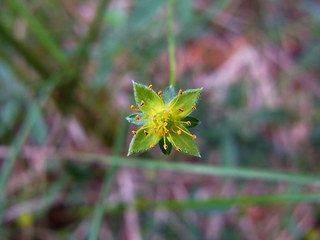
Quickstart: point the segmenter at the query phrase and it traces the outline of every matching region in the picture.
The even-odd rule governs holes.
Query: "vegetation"
[[[319,66],[320,57],[319,4],[314,0],[295,1],[185,0],[81,0],[42,1],[38,0],[2,0],[0,11],[0,239],[217,239],[221,240],[260,239],[320,239],[319,222],[320,191],[319,186],[320,103]],[[150,151],[127,156],[132,134],[137,128],[127,123],[126,116],[133,113],[129,106],[134,102],[131,80],[160,90],[172,86],[177,90],[203,88],[194,116],[202,122],[193,130],[201,157],[191,156],[173,150],[170,155],[163,155],[158,145]],[[199,155],[196,146],[192,155]]]

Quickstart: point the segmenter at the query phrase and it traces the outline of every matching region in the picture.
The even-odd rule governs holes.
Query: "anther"
[[[181,95],[182,94],[182,90],[180,89],[178,94]]]
[[[136,120],[139,120],[140,118],[137,114],[135,117]]]
[[[162,91],[159,91],[158,94],[161,98],[162,95]]]
[[[168,145],[165,145],[163,146],[166,151],[168,149]]]
[[[166,122],[164,122],[164,126],[167,126],[169,124]]]
[[[149,133],[145,130],[144,129],[144,134],[147,136]]]
[[[131,110],[133,110],[135,109],[134,105],[131,105],[130,109],[131,107]]]
[[[144,106],[145,104],[143,100],[142,99],[140,106]]]
[[[132,131],[132,134],[135,135],[136,135],[136,131]]]
[[[176,150],[180,152],[181,152],[181,148],[177,147],[176,146]]]
[[[156,134],[157,130],[157,127],[154,127],[154,131]]]
[[[192,122],[188,121],[186,122],[188,126],[191,126],[191,123]]]
[[[190,107],[194,110],[196,110],[196,107],[194,106]]]
[[[180,112],[184,112],[184,109],[180,108],[178,109]]]
[[[196,139],[197,138],[196,135],[192,135],[193,139]]]
[[[178,135],[181,135],[182,133],[181,129],[180,131],[179,129],[177,132]]]
[[[150,149],[153,149],[155,147],[154,144],[151,144],[150,147]]]
[[[165,133],[168,133],[169,131],[169,129],[165,129]]]
[[[148,88],[151,89],[152,89],[152,84],[150,84]]]

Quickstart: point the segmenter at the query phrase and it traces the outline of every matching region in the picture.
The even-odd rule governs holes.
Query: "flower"
[[[195,106],[199,98],[202,89],[191,89],[184,91],[180,90],[177,95],[172,87],[167,88],[164,92],[159,91],[157,95],[152,88],[152,84],[148,87],[133,81],[134,95],[138,108],[131,104],[131,110],[138,111],[138,112],[127,117],[127,120],[131,123],[142,126],[138,131],[132,131],[134,136],[129,147],[128,155],[153,149],[158,142],[163,153],[167,155],[170,154],[173,145],[177,151],[200,157],[199,151],[195,142],[196,136],[190,133],[188,129],[199,124],[199,120],[188,115],[197,109]]]

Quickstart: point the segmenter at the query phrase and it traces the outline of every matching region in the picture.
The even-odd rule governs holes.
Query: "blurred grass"
[[[127,136],[122,114],[132,103],[128,96],[132,95],[130,83],[132,78],[146,84],[152,83],[156,89],[164,88],[170,83],[167,57],[165,1],[158,0],[120,1],[63,1],[53,2],[4,0],[0,12],[0,153],[1,157],[0,184],[1,217],[29,201],[23,192],[30,188],[35,200],[42,199],[44,203],[35,210],[24,208],[10,221],[2,222],[1,233],[5,239],[34,239],[41,228],[54,239],[86,239],[88,228],[90,239],[96,239],[108,230],[115,239],[125,238],[131,231],[125,219],[129,209],[137,211],[142,236],[149,240],[155,238],[214,239],[206,235],[217,215],[222,223],[214,226],[219,230],[217,239],[246,239],[252,228],[267,239],[271,233],[275,235],[286,232],[296,239],[318,239],[316,222],[320,219],[319,208],[318,146],[320,141],[319,120],[318,62],[319,58],[319,5],[313,0],[291,2],[261,1],[250,3],[232,0],[211,2],[186,0],[175,2],[175,21],[171,29],[176,33],[177,61],[177,89],[206,85],[197,113],[203,124],[197,128],[203,160],[176,154],[167,159],[160,159],[157,150],[137,158],[121,157],[131,137]],[[268,73],[250,74],[250,67],[244,66],[237,74],[235,83],[228,79],[229,69],[224,69],[224,82],[227,86],[212,87],[211,83],[217,81],[209,76],[222,70],[228,60],[245,47],[250,47],[260,54],[253,66],[258,72],[263,65]],[[133,203],[122,203],[119,185],[115,178],[117,168],[130,168],[134,189]],[[246,213],[242,217],[229,209],[236,206],[250,209],[256,205],[269,205],[278,211],[250,224],[251,215]],[[263,96],[263,91],[255,95],[260,83],[264,91],[271,86],[275,105],[258,105]],[[301,227],[301,217],[297,216],[302,205],[312,210],[303,213],[316,223]],[[274,222],[277,214],[281,215],[278,228],[268,231],[253,224]],[[32,222],[27,228],[19,223],[25,212],[30,214]],[[225,193],[228,183],[235,189],[230,197],[222,197]],[[46,178],[47,189],[42,189],[36,182]],[[208,197],[204,199],[196,197],[201,193]],[[174,174],[166,179],[166,172]],[[236,222],[227,220],[230,215]],[[316,238],[308,237],[311,231]],[[160,209],[165,212],[161,219]],[[224,97],[216,99],[221,92]],[[254,193],[249,195],[247,188]],[[45,158],[46,164],[40,163]]]

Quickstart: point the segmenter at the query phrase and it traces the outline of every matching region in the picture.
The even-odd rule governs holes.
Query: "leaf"
[[[134,94],[136,103],[140,108],[147,116],[156,114],[156,113],[161,111],[163,104],[161,100],[157,94],[151,89],[150,90],[147,86],[140,84],[139,84],[133,81]],[[142,101],[144,101],[144,106],[140,106]]]
[[[183,130],[181,135],[176,134],[178,133],[172,132],[170,131],[171,138],[169,139],[172,144],[177,146],[181,149],[182,152],[199,157],[201,157],[196,144],[192,136],[189,135],[185,133],[186,132],[191,133],[186,129],[186,128],[181,125],[180,124],[180,128],[184,130],[185,132],[183,132]]]
[[[166,88],[163,93],[162,96],[164,102],[166,106],[167,106],[170,102],[175,96],[176,95],[175,90],[174,88],[170,86],[171,87]]]
[[[184,112],[179,115],[179,119],[181,119],[185,117],[190,114],[190,111],[187,111],[193,106],[195,106],[199,98],[202,88],[198,89],[192,89],[182,92],[182,94],[177,96],[173,99],[171,101],[169,104],[169,108],[173,111],[180,108],[184,110]]]
[[[170,154],[172,149],[172,144],[167,140],[169,139],[166,139],[166,143],[168,147],[165,151],[164,146],[164,142],[163,138],[161,138],[159,144],[161,150],[165,155],[169,155]]]
[[[149,150],[151,145],[153,144],[156,145],[159,141],[161,136],[158,134],[156,134],[155,135],[153,126],[148,126],[150,127],[143,127],[137,131],[131,142],[129,147],[128,156],[134,153],[143,152]],[[148,132],[148,135],[145,135],[144,130]]]
[[[180,121],[182,121],[187,122],[188,120],[191,124],[190,126],[184,123],[183,124],[184,127],[188,128],[192,128],[200,124],[202,122],[196,118],[191,116],[188,116],[186,117],[185,118]]]
[[[140,117],[138,118],[146,118],[146,117],[144,113],[135,113],[133,114],[132,114],[126,117],[126,120],[130,123],[137,125],[145,125],[145,124],[149,122],[145,120],[136,120],[135,117],[138,116]]]

